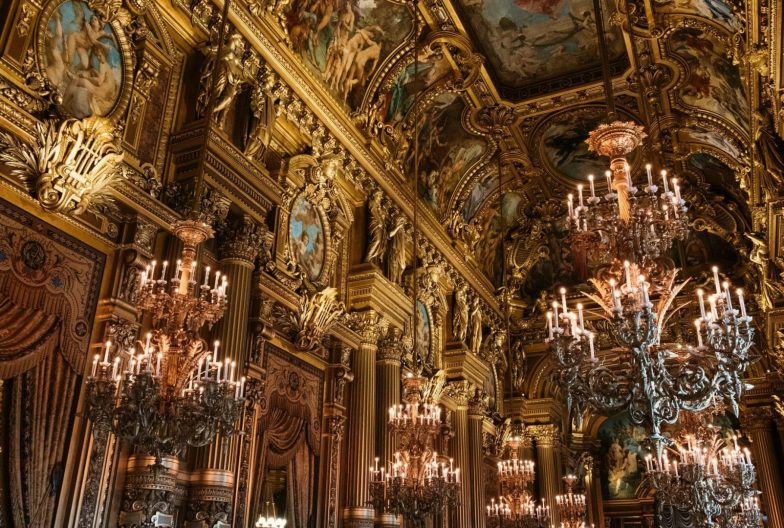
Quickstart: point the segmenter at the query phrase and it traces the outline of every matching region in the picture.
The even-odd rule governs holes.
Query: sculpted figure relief
[[[403,274],[406,268],[406,252],[405,248],[409,237],[406,232],[406,220],[404,215],[398,215],[395,219],[394,224],[389,234],[390,241],[389,246],[388,279],[397,284],[402,284]]]
[[[214,106],[212,110],[214,118],[220,127],[224,127],[227,116],[227,111],[234,99],[241,90],[243,84],[254,77],[259,65],[258,59],[252,60],[245,60],[245,41],[239,33],[232,33],[222,49],[222,57],[217,57],[217,43],[210,46],[200,79],[201,89],[197,102],[197,113],[203,117],[209,109],[211,91],[213,87],[212,76],[216,77],[214,85]]]
[[[245,144],[244,153],[248,159],[261,159],[269,145],[275,125],[276,115],[274,102],[271,93],[275,79],[273,75],[266,75],[262,82],[256,83],[251,91],[250,105],[251,115],[250,124]]]
[[[369,241],[365,261],[377,265],[384,260],[386,252],[386,226],[388,218],[388,214],[385,210],[383,204],[383,191],[377,190],[372,196],[368,204],[370,216],[368,227],[368,235]]]
[[[463,285],[455,291],[455,301],[453,315],[453,334],[456,339],[460,341],[465,342],[468,333],[469,317],[469,306],[467,296],[467,287]]]
[[[482,332],[482,311],[478,296],[473,302],[470,316],[471,328],[471,350],[473,353],[478,355],[480,353],[483,339]]]

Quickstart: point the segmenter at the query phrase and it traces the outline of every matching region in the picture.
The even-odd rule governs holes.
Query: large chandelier
[[[645,460],[647,472],[646,477],[656,492],[659,508],[670,508],[690,513],[696,526],[731,528],[756,528],[762,525],[762,517],[757,498],[758,492],[754,487],[756,471],[747,448],[741,450],[738,445],[738,438],[734,433],[729,440],[723,437],[719,428],[711,423],[712,414],[703,411],[682,421],[682,428],[667,451],[658,456],[648,455]]]
[[[486,508],[489,526],[493,527],[526,528],[538,528],[547,526],[549,518],[549,507],[543,503],[538,505],[534,500],[530,488],[535,479],[534,461],[519,459],[518,452],[521,441],[520,437],[514,436],[507,442],[510,454],[509,458],[498,462],[499,497],[497,501],[494,497]]]
[[[592,132],[588,141],[592,149],[611,158],[611,170],[607,180],[611,189],[603,201],[597,197],[591,180],[591,196],[586,200],[580,187],[577,207],[571,196],[568,201],[571,240],[579,250],[590,252],[597,247],[611,268],[605,280],[590,279],[596,292],[584,294],[598,305],[623,348],[618,365],[603,364],[596,356],[595,334],[585,328],[582,304],[569,310],[565,288],[560,290],[560,302],[553,302],[553,311],[547,313],[548,340],[558,365],[557,378],[565,393],[572,416],[579,425],[583,411],[587,406],[607,415],[627,408],[636,424],[649,423],[652,428],[652,440],[660,443],[662,423],[675,423],[681,409],[696,411],[704,409],[719,395],[728,402],[736,414],[744,384],[740,377],[749,365],[748,351],[754,338],[742,290],[736,290],[737,302],[734,306],[729,283],[720,281],[718,269],[713,267],[715,294],[696,290],[701,313],[695,322],[695,342],[685,346],[662,342],[672,305],[688,281],[675,284],[676,270],[666,270],[655,261],[675,238],[681,238],[687,229],[686,210],[675,179],[669,189],[666,172],[662,172],[665,191],[657,198],[651,168],[647,168],[648,183],[643,196],[638,197],[625,156],[639,144],[644,134],[637,125],[617,121],[601,125]]]
[[[577,476],[570,474],[563,478],[566,485],[566,490],[564,494],[560,494],[556,496],[556,506],[561,524],[561,528],[585,528],[586,504],[586,496],[582,493],[575,493],[574,486],[577,481]]]
[[[429,379],[419,375],[410,374],[403,380],[404,394],[404,404],[393,406],[389,409],[389,430],[400,438],[400,449],[394,453],[386,467],[380,465],[377,457],[375,466],[371,468],[371,494],[374,507],[378,513],[387,513],[405,518],[406,526],[423,527],[428,519],[439,513],[446,507],[453,508],[457,505],[460,482],[460,469],[454,467],[453,459],[437,454],[434,450],[435,439],[442,429],[441,409],[433,399],[422,400],[423,389],[427,394],[437,394],[439,390],[433,390],[431,383],[438,383],[437,378]]]
[[[245,378],[237,378],[236,363],[227,358],[221,359],[218,341],[210,349],[198,333],[205,324],[210,327],[223,316],[226,304],[227,280],[216,271],[212,276],[209,267],[204,270],[202,282],[197,280],[198,271],[195,259],[197,245],[211,235],[211,229],[194,222],[183,222],[176,233],[185,242],[182,256],[173,267],[164,261],[159,271],[155,261],[143,272],[137,306],[140,313],[151,316],[152,328],[138,349],[120,350],[107,343],[102,356],[96,355],[87,384],[90,417],[99,429],[108,429],[121,438],[128,440],[139,450],[155,456],[159,465],[163,456],[178,456],[187,448],[207,445],[218,435],[232,435],[244,398]],[[127,356],[125,366],[121,368],[122,356]]]

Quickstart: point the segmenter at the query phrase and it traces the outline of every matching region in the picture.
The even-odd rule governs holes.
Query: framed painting
[[[300,195],[293,202],[289,225],[289,245],[292,257],[300,267],[307,278],[311,281],[317,281],[323,273],[327,250],[327,245],[324,219],[321,211],[308,200],[306,196]]]
[[[417,352],[419,357],[422,361],[429,362],[431,350],[432,332],[429,310],[423,302],[417,300],[417,310],[418,314],[416,322],[417,344]]]
[[[132,61],[130,46],[119,20],[108,20],[86,2],[79,0],[54,1],[48,3],[42,13],[37,32],[36,58],[41,75],[55,93],[58,106],[66,115],[80,119],[91,117],[106,117],[125,107],[129,98]]]

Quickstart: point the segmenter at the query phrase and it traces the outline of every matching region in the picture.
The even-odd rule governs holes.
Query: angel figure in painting
[[[480,302],[478,297],[475,297],[473,302],[470,316],[471,328],[471,351],[478,356],[481,350],[483,337],[482,334],[482,312]]]
[[[406,266],[406,249],[407,235],[405,227],[406,223],[405,217],[401,214],[396,217],[392,228],[389,233],[389,238],[390,242],[389,249],[388,272],[389,278],[394,284],[402,285],[403,276]]]
[[[72,65],[78,69],[87,70],[91,68],[90,54],[100,49],[108,53],[109,46],[101,41],[101,39],[108,39],[114,42],[114,37],[112,33],[103,29],[103,24],[100,18],[94,14],[87,20],[80,2],[71,2],[75,19],[74,24],[81,29],[69,33],[65,39],[65,57],[66,63],[72,63],[76,54],[80,63]]]
[[[371,263],[377,265],[384,259],[386,251],[386,238],[385,234],[388,215],[384,208],[383,201],[383,191],[377,190],[373,194],[368,204],[368,208],[370,214],[368,234],[370,240],[368,246],[365,258],[365,262]]]

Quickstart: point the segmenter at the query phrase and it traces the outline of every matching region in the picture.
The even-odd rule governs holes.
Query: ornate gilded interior
[[[587,526],[619,528],[698,526],[678,513],[657,519],[655,493],[645,485],[641,428],[627,416],[587,415],[581,428],[570,422],[546,344],[545,313],[558,287],[584,292],[587,276],[603,272],[598,264],[579,270],[565,242],[566,196],[591,173],[601,179],[609,161],[588,149],[588,133],[608,118],[593,0],[230,0],[142,0],[7,0],[0,5],[0,520],[1,526],[252,527],[268,501],[295,528],[401,526],[401,521],[373,513],[367,471],[377,456],[386,461],[396,446],[386,427],[387,408],[401,402],[401,379],[421,362],[428,376],[442,370],[446,384],[441,402],[451,432],[438,441],[465,475],[459,503],[427,526],[486,527],[485,507],[498,489],[496,469],[509,428],[525,424],[521,453],[536,461],[535,495],[553,504],[566,472],[575,472],[588,499]],[[780,401],[784,371],[784,13],[779,0],[600,0],[617,116],[644,126],[648,137],[628,159],[634,174],[652,159],[679,177],[692,231],[665,256],[694,286],[710,281],[713,264],[747,292],[758,335],[740,414],[731,424],[745,434],[757,465],[760,500],[770,528],[784,528],[784,409]],[[150,457],[105,431],[96,431],[87,411],[87,382],[93,357],[108,339],[127,351],[152,325],[137,308],[144,271],[152,261],[176,260],[184,244],[174,233],[185,222],[195,222],[216,233],[199,247],[195,259],[229,278],[225,318],[200,333],[208,343],[218,339],[249,384],[237,426],[241,433],[168,459],[152,473]],[[599,348],[612,349],[610,330],[599,327]],[[683,316],[673,323],[672,333],[693,325]]]

